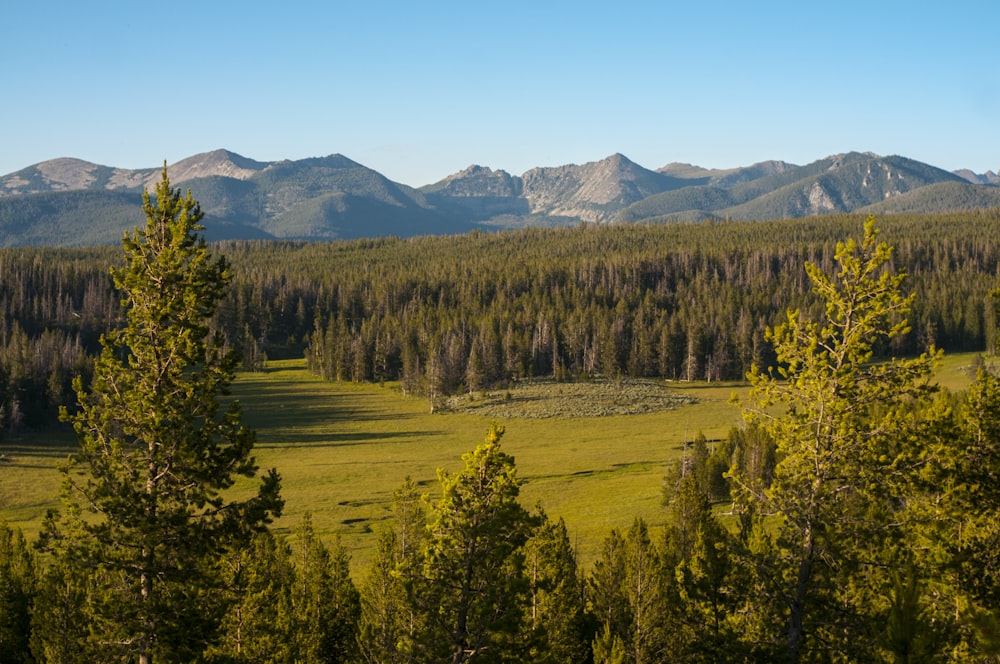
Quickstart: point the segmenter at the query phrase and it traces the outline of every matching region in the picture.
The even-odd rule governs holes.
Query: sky
[[[342,154],[402,184],[422,187],[475,164],[519,175],[534,167],[588,163],[619,152],[650,170],[677,162],[727,169],[773,159],[802,164],[849,150],[901,155],[947,169],[1000,170],[1000,4],[996,0],[787,2],[531,0],[438,2],[351,0],[261,2],[220,0],[103,2],[3,0],[0,27],[0,176],[52,158],[71,157],[120,168],[149,168],[222,147],[260,162]]]

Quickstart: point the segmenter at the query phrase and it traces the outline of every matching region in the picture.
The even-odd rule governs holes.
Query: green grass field
[[[265,372],[239,375],[232,391],[242,404],[245,422],[258,431],[257,458],[262,468],[276,467],[282,476],[285,513],[275,525],[279,531],[291,531],[309,511],[318,532],[329,541],[339,536],[352,554],[355,576],[359,579],[371,560],[378,531],[385,526],[392,492],[409,476],[436,499],[438,468],[454,473],[463,466],[461,455],[481,442],[491,421],[488,416],[459,412],[431,413],[426,399],[403,396],[396,387],[323,382],[310,374],[300,360],[269,363]],[[728,402],[733,392],[746,389],[740,384],[673,383],[670,389],[694,397],[697,402],[658,412],[585,418],[511,418],[498,421],[507,428],[502,446],[516,458],[519,475],[524,481],[521,500],[528,508],[539,503],[552,518],[564,517],[583,565],[590,567],[611,527],[627,528],[636,516],[642,516],[654,527],[665,521],[659,493],[666,468],[681,452],[684,444],[700,430],[711,440],[723,437],[740,419],[739,410]],[[34,538],[47,508],[58,506],[59,476],[55,466],[75,449],[75,438],[66,430],[58,429],[0,442],[0,517]],[[941,384],[955,391],[967,385],[974,355],[948,356],[937,374]],[[236,492],[253,490],[248,482],[237,485]]]

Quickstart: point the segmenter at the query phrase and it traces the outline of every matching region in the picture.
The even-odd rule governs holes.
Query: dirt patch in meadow
[[[442,406],[441,410],[503,418],[598,417],[656,412],[696,403],[696,398],[677,389],[662,381],[634,379],[616,381],[603,379],[581,382],[557,382],[551,379],[531,379],[521,381],[507,389],[495,389],[450,397]]]

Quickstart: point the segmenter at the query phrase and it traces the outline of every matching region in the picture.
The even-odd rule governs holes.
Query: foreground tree
[[[640,518],[636,518],[624,537],[614,529],[605,540],[602,552],[588,581],[588,609],[596,623],[597,633],[592,645],[595,662],[630,662],[636,664],[666,661],[671,651],[669,647],[670,611],[667,592],[668,584],[662,550],[650,538],[647,524]]]
[[[589,654],[586,647],[583,586],[579,577],[576,558],[571,545],[567,529],[563,520],[553,521],[543,513],[539,515],[540,523],[524,547],[524,571],[528,589],[524,627],[520,638],[524,660],[542,664],[586,661]]]
[[[256,495],[244,500],[227,500],[224,493],[239,476],[254,477],[258,469],[252,455],[255,433],[242,425],[238,403],[223,409],[219,405],[232,379],[238,358],[224,351],[220,336],[212,333],[208,324],[230,280],[227,262],[210,254],[198,223],[203,216],[197,201],[171,188],[165,167],[153,198],[147,190],[142,199],[147,226],[123,237],[126,266],[111,271],[127,317],[127,326],[104,337],[89,392],[77,378],[78,411],[62,415],[75,426],[81,448],[64,470],[63,514],[48,521],[45,541],[52,550],[97,581],[90,626],[105,661],[194,661],[211,639],[222,614],[212,589],[216,563],[228,547],[244,544],[282,508],[278,474],[273,470],[262,477]]]
[[[751,371],[752,396],[744,406],[745,419],[763,429],[777,444],[773,481],[768,487],[733,467],[737,508],[760,517],[775,515],[772,528],[757,528],[752,547],[759,597],[771,597],[770,609],[762,602],[759,624],[783,623],[783,632],[757,635],[761,640],[772,642],[788,661],[798,662],[807,648],[840,651],[859,658],[874,639],[871,631],[884,622],[880,597],[889,596],[892,579],[886,570],[900,563],[899,550],[905,546],[905,496],[920,459],[914,403],[931,389],[926,385],[935,357],[926,354],[914,359],[873,362],[874,353],[887,350],[894,339],[908,332],[906,317],[913,299],[900,293],[904,275],[890,271],[891,248],[878,241],[873,218],[867,219],[862,242],[838,243],[835,257],[840,270],[832,279],[811,263],[805,266],[815,292],[826,304],[822,321],[805,321],[797,310],[788,311],[786,322],[769,332],[780,365],[776,372]]]
[[[426,631],[424,622],[429,611],[419,605],[415,593],[419,589],[426,539],[426,510],[416,486],[408,476],[404,484],[393,493],[393,526],[378,537],[375,558],[361,592],[361,610],[358,641],[363,660],[372,664],[389,664],[415,661],[416,639]]]
[[[30,616],[35,595],[36,581],[35,560],[21,532],[8,526],[5,522],[0,521],[0,663],[32,662],[29,646],[30,636]]]
[[[427,613],[428,628],[418,661],[504,661],[519,649],[515,638],[520,628],[526,586],[523,571],[523,546],[530,534],[535,520],[517,501],[520,485],[513,458],[499,448],[504,429],[493,423],[482,445],[463,456],[466,468],[454,475],[439,471],[442,495],[432,510],[422,576],[417,582],[418,603]]]
[[[294,631],[292,642],[295,650],[293,661],[329,664],[357,662],[357,634],[360,611],[360,596],[349,576],[349,555],[338,539],[332,551],[320,540],[312,526],[311,516],[308,512],[295,533],[295,542],[292,549],[296,573],[294,586],[291,593]]]
[[[936,552],[945,551],[940,595],[950,600],[948,616],[960,621],[958,629],[951,629],[960,635],[961,641],[957,649],[965,659],[987,661],[1000,655],[1000,510],[1000,377],[984,365],[978,369],[976,378],[954,410],[950,428],[943,428],[937,437],[940,464],[928,474],[928,482],[935,491],[929,492],[928,513],[946,515],[934,522],[929,548]]]

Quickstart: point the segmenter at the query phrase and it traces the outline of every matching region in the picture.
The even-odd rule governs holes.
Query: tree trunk
[[[799,662],[803,630],[806,595],[811,576],[815,543],[812,524],[808,523],[805,534],[806,538],[803,557],[799,564],[794,597],[791,603],[788,627],[787,648],[788,661],[793,664]]]

